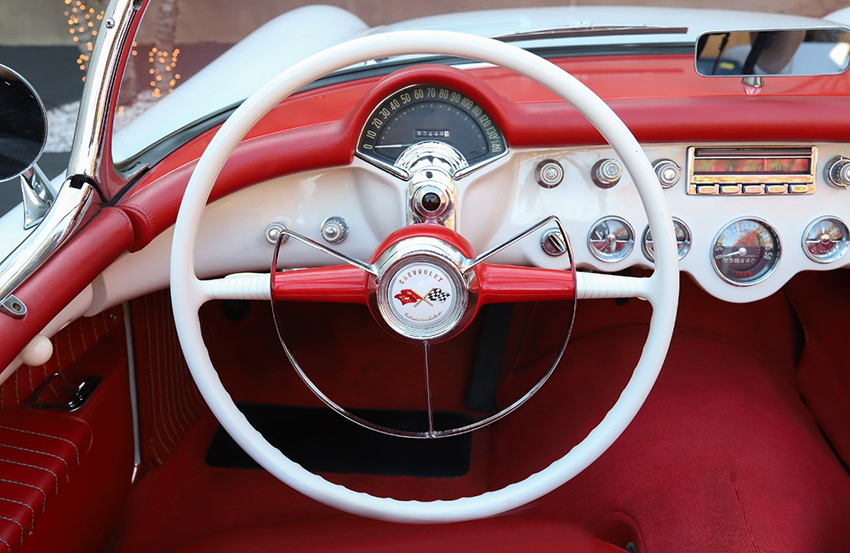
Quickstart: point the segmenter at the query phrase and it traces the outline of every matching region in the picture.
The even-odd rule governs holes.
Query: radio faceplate
[[[751,147],[722,148],[688,147],[687,152],[687,195],[716,196],[810,195],[814,193],[816,184],[817,147]]]

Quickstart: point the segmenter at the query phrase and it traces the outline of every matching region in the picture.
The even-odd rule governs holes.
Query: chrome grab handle
[[[45,262],[70,236],[79,225],[92,203],[95,188],[83,182],[78,186],[69,178],[62,183],[55,202],[36,229],[0,263],[0,300],[5,300]],[[25,304],[17,300],[18,309],[10,309],[0,304],[0,311],[16,318],[22,318],[26,312]]]

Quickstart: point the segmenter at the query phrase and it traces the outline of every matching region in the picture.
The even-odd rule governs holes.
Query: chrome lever
[[[544,227],[551,222],[555,222],[568,250],[569,250],[569,242],[565,230],[557,216],[553,215],[546,218],[529,228],[514,236],[502,243],[484,252],[473,259],[466,262],[461,269],[463,272],[467,272],[482,262],[512,245],[517,242],[525,238]],[[572,263],[572,253],[569,251],[569,256]]]
[[[366,263],[330,248],[292,230],[285,228],[280,230],[280,236],[277,241],[275,256],[277,260],[277,249],[283,240],[281,237],[291,237],[302,243],[347,263],[373,275],[377,276],[377,269],[374,265]]]

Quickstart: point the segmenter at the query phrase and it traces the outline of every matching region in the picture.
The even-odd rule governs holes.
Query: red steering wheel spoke
[[[348,265],[280,271],[276,272],[272,277],[271,288],[272,299],[276,301],[291,301],[368,304],[369,282],[371,275],[357,267]]]
[[[547,301],[570,300],[575,299],[575,273],[571,270],[559,270],[481,263],[475,269],[478,281],[478,305],[497,303]]]

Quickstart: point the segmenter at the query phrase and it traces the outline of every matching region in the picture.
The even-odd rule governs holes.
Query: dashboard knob
[[[616,160],[609,158],[598,161],[592,168],[592,179],[597,186],[606,189],[615,186],[621,179],[623,172],[623,166]]]
[[[547,159],[539,163],[535,170],[535,176],[539,185],[545,188],[553,188],[557,186],[563,181],[564,175],[564,170],[562,165],[555,160]]]
[[[349,226],[345,219],[337,216],[333,216],[324,220],[321,227],[321,232],[323,239],[329,243],[334,244],[340,243],[347,238],[349,231]]]
[[[659,182],[663,188],[670,188],[679,182],[681,174],[680,168],[674,161],[667,159],[662,159],[655,162],[653,166]]]
[[[437,193],[433,192],[429,192],[424,194],[422,198],[422,206],[425,211],[433,213],[438,211],[440,207],[442,202],[440,197]]]
[[[846,189],[850,186],[850,159],[839,156],[839,157],[834,158],[827,164],[825,172],[826,174],[826,179],[829,184],[837,188]]]
[[[555,229],[551,229],[544,234],[541,240],[541,246],[544,252],[550,256],[557,257],[567,253],[568,250],[566,241],[560,230]]]

